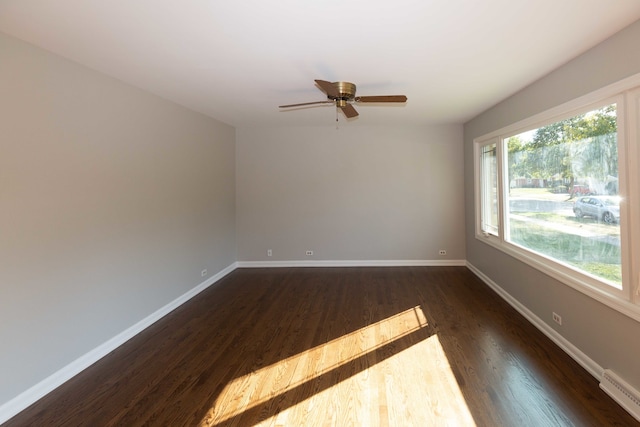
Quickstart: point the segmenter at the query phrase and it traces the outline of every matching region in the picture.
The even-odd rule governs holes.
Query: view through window
[[[505,240],[593,276],[622,290],[620,228],[620,201],[618,187],[617,111],[615,103],[588,112],[504,139],[502,148],[506,151],[505,191],[506,211]],[[493,182],[493,178],[482,173],[482,181]]]

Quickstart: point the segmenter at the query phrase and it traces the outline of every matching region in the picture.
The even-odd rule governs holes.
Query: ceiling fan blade
[[[408,101],[406,95],[386,95],[384,96],[367,96],[355,97],[355,102],[397,102],[399,103]]]
[[[316,84],[329,96],[335,98],[339,97],[339,93],[336,87],[331,82],[320,80],[315,80]]]
[[[279,106],[279,108],[285,108],[302,106],[318,104],[332,104],[335,102],[333,101],[317,101],[315,102],[311,102],[294,104],[284,105]]]
[[[352,104],[348,103],[341,107],[340,107],[347,118],[351,118],[355,117],[359,115],[355,108],[354,108]]]

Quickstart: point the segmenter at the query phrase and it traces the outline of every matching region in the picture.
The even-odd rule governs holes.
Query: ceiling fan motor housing
[[[339,96],[335,97],[328,95],[328,99],[335,100],[338,107],[343,107],[347,105],[347,101],[352,101],[355,97],[356,89],[356,85],[352,83],[348,82],[334,82],[333,84],[336,88]]]

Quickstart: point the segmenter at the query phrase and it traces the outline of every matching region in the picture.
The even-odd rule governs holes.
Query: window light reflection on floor
[[[248,413],[268,414],[259,425],[296,425],[310,421],[319,425],[367,425],[405,424],[408,420],[414,425],[455,425],[474,426],[473,420],[449,365],[448,360],[437,336],[424,333],[427,320],[421,308],[417,306],[298,354],[235,379],[228,384],[200,423],[201,427],[227,424]]]

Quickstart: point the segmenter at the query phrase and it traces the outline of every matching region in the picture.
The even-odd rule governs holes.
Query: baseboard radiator
[[[639,421],[640,421],[640,393],[617,375],[610,370],[604,370],[600,384],[600,388],[602,389],[627,411]]]

